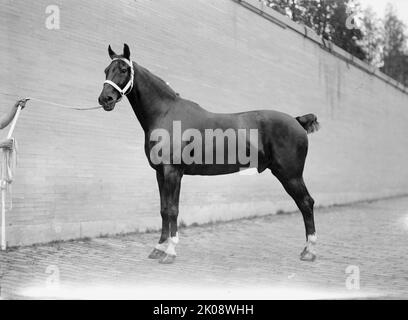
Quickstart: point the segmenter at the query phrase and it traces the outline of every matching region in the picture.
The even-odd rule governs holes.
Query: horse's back
[[[187,124],[197,122],[198,122],[211,128],[216,125],[221,129],[230,127],[232,129],[236,128],[259,129],[260,126],[270,127],[274,125],[283,125],[290,126],[301,133],[303,133],[299,124],[294,117],[282,112],[274,110],[256,110],[233,113],[225,113],[211,112],[192,101],[180,99],[181,102],[178,103],[175,109],[175,118],[182,117]]]

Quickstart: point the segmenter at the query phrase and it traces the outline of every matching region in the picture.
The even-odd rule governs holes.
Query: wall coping
[[[339,47],[330,41],[322,39],[314,30],[302,24],[293,21],[288,17],[265,5],[262,1],[256,0],[231,0],[254,12],[266,19],[285,29],[290,29],[300,34],[306,38],[319,45],[324,50],[351,65],[371,75],[376,77],[406,94],[408,94],[408,87],[380,71],[378,68],[372,66],[349,53]]]

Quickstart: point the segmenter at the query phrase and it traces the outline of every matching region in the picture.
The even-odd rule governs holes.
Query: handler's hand
[[[18,100],[15,104],[15,108],[19,108],[17,107],[21,106],[21,109],[24,109],[26,105],[26,102],[30,99],[20,99],[22,100]]]
[[[4,141],[0,142],[0,148],[7,150],[12,150],[14,142],[14,140],[15,139],[12,138],[8,139]]]

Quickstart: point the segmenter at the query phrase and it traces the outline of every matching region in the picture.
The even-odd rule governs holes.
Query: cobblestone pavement
[[[6,298],[145,298],[178,299],[223,298],[294,299],[337,298],[408,298],[408,266],[407,262],[408,226],[408,198],[392,199],[316,210],[315,216],[319,239],[317,260],[313,263],[300,261],[299,256],[304,244],[304,229],[300,213],[277,215],[181,229],[177,260],[174,265],[161,265],[147,257],[159,237],[159,233],[137,234],[17,248],[0,253],[1,297]],[[356,289],[358,270],[360,279],[360,290]],[[346,286],[347,281],[352,284],[352,288]]]

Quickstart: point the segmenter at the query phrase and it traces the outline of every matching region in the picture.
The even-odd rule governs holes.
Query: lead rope
[[[59,107],[67,109],[83,111],[99,109],[103,107],[102,106],[86,107],[76,107],[59,103],[54,102],[47,100],[37,98],[33,97],[28,97],[30,98],[26,98],[26,100],[30,100],[40,102],[45,104]],[[4,92],[0,92],[1,95],[9,96],[13,97],[17,97],[17,95],[13,94],[6,93]]]
[[[46,100],[30,97],[31,98],[26,98],[34,101],[41,102],[47,104],[64,108],[74,110],[84,111],[89,110],[93,110],[102,108],[102,106],[88,107],[74,107],[67,105],[62,104],[53,102]]]

